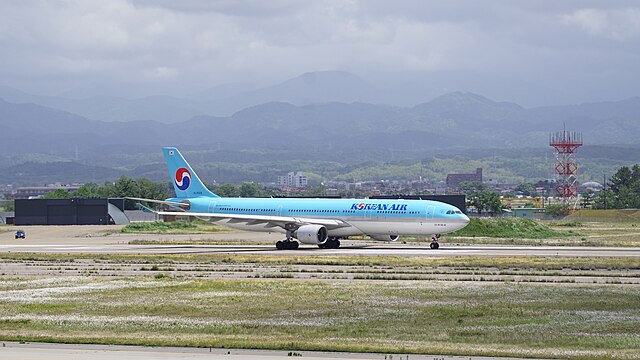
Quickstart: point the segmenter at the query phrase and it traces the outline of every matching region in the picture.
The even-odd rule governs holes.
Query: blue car
[[[18,230],[15,235],[15,239],[17,239],[22,238],[20,239],[25,239],[25,232],[22,230]]]

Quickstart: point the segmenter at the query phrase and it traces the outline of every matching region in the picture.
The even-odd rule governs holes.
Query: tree
[[[500,195],[496,192],[490,189],[487,184],[479,182],[462,182],[459,186],[462,191],[467,196],[467,200],[469,204],[477,209],[478,213],[487,212],[494,214],[500,212],[502,205],[500,201]]]
[[[114,184],[114,190],[115,196],[120,197],[139,197],[141,190],[138,182],[126,176],[121,176]]]
[[[610,190],[603,191],[598,192],[595,196],[592,207],[595,209],[609,209],[616,208],[616,199],[614,193]]]
[[[99,197],[99,185],[95,183],[88,183],[79,187],[74,193],[74,197],[83,198],[94,198]]]
[[[633,174],[631,169],[627,166],[623,166],[609,179],[610,185],[610,190],[617,194],[624,190],[626,188],[630,186],[633,182]],[[636,168],[639,165],[635,165]]]
[[[59,188],[42,196],[41,197],[41,198],[46,199],[68,199],[73,197],[72,192],[71,194],[68,190],[61,188]]]
[[[105,182],[103,185],[98,187],[98,197],[105,198],[117,197],[119,196],[116,192],[115,183]]]
[[[472,193],[476,192],[488,189],[488,185],[480,182],[463,182],[459,184],[459,187],[464,194],[469,195],[474,194]]]
[[[521,193],[525,196],[531,197],[535,197],[539,196],[534,185],[530,183],[520,183],[520,184],[516,186],[515,191]]]
[[[165,185],[162,183],[157,183],[150,180],[146,178],[141,178],[137,180],[137,184],[139,189],[139,197],[149,199],[164,200],[168,194]]]
[[[592,203],[594,200],[595,193],[592,190],[588,190],[582,194],[582,208],[587,208],[592,205]]]
[[[258,197],[262,195],[262,189],[258,184],[251,182],[245,182],[240,186],[239,193],[240,197]]]
[[[554,216],[564,216],[569,214],[570,213],[570,209],[569,205],[565,204],[557,204],[555,205],[550,205],[546,206],[545,210],[545,214],[547,215]]]
[[[238,197],[240,194],[239,190],[235,185],[231,184],[224,184],[214,187],[214,188],[213,192],[222,197]]]
[[[268,197],[281,197],[285,195],[285,193],[280,190],[280,189],[272,187],[268,187],[263,190],[263,196]]]
[[[477,209],[478,213],[487,212],[494,214],[501,211],[501,204],[499,195],[497,192],[490,190],[481,190],[468,195],[468,199],[469,203]]]
[[[14,212],[15,210],[15,201],[13,200],[4,200],[3,205],[4,203],[3,207],[4,211],[9,212]]]
[[[630,168],[626,166],[621,167],[610,179],[609,184],[609,189],[606,191],[601,191],[595,199],[594,207],[599,208],[613,208],[617,209],[624,208],[640,208],[640,165],[636,164]]]

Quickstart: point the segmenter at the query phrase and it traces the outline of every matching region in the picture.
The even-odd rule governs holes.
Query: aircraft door
[[[433,206],[428,206],[426,209],[426,219],[432,219],[434,217],[435,207]]]
[[[212,213],[215,212],[216,208],[215,210],[216,204],[218,202],[214,201],[210,201],[209,204],[208,208],[208,212]]]

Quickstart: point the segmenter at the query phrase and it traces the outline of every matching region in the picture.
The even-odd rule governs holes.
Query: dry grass
[[[202,346],[281,349],[420,353],[586,359],[614,358],[625,359],[637,358],[640,345],[640,310],[637,306],[640,290],[636,287],[606,286],[598,287],[480,283],[457,284],[436,282],[340,282],[255,280],[247,281],[161,279],[157,280],[126,279],[107,281],[76,277],[51,280],[2,280],[0,284],[0,336],[4,340],[183,346]]]
[[[171,222],[156,221],[152,222],[140,222],[130,223],[122,228],[120,232],[127,233],[152,234],[200,234],[224,232],[230,231],[229,229],[218,225],[203,221],[184,222],[182,221]]]
[[[239,264],[272,265],[317,265],[362,266],[410,267],[437,267],[441,266],[460,267],[528,268],[545,269],[562,269],[566,268],[579,269],[640,269],[640,259],[632,257],[619,258],[611,257],[582,257],[574,258],[525,256],[519,257],[441,257],[417,256],[413,257],[393,256],[338,256],[306,255],[302,256],[290,255],[269,255],[203,254],[165,254],[161,255],[125,254],[51,254],[29,253],[0,253],[0,259],[8,260],[53,262],[60,263],[72,263],[78,260],[88,259],[98,263],[106,263],[168,264]]]

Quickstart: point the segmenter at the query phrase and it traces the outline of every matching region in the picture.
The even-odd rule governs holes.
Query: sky
[[[160,95],[186,96],[221,84],[240,83],[254,86],[276,84],[306,72],[333,70],[350,72],[380,87],[406,84],[421,92],[431,85],[430,92],[476,91],[500,100],[536,105],[622,99],[640,95],[640,1],[545,0],[537,1],[499,0],[492,1],[366,0],[268,0],[59,0],[5,0],[0,2],[0,84],[39,94],[74,96],[110,95],[133,96]]]

